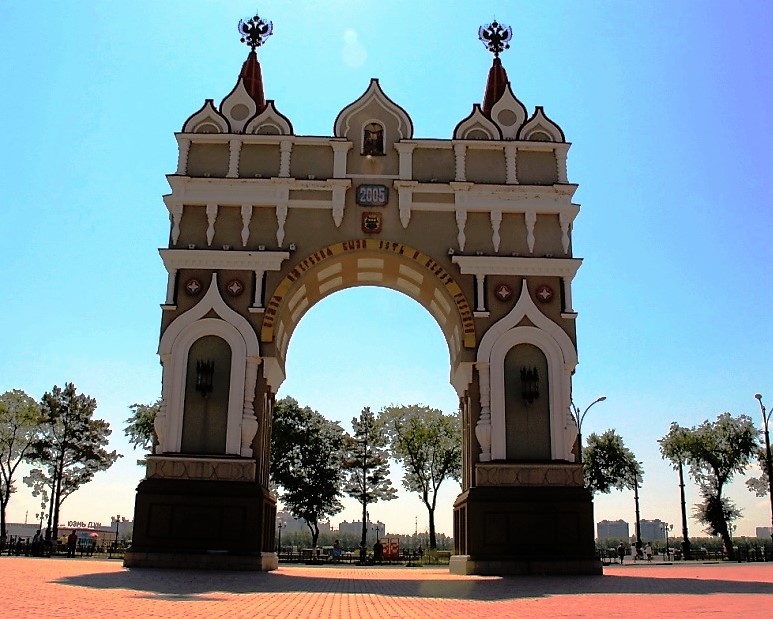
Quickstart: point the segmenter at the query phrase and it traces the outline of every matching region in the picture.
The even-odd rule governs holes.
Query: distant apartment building
[[[650,520],[642,519],[640,522],[641,530],[640,534],[641,538],[644,543],[657,541],[665,539],[665,527],[668,525],[659,519]]]
[[[348,534],[361,535],[362,527],[362,521],[357,521],[349,522],[345,520],[339,524],[338,530],[340,534]],[[383,538],[386,534],[385,524],[380,521],[374,523],[368,520],[366,523],[367,537],[369,539],[373,538],[374,542],[378,530],[378,536]]]
[[[770,538],[773,533],[773,527],[767,526],[760,527],[756,527],[756,537],[763,539]]]
[[[609,520],[604,520],[597,523],[597,539],[601,540],[606,539],[629,539],[629,523],[622,520],[611,521]]]
[[[281,523],[283,529],[286,533],[299,532],[308,533],[309,529],[304,519],[296,519],[290,512],[284,511],[277,511],[277,524]],[[329,521],[321,521],[318,523],[319,533],[331,533],[331,526]]]

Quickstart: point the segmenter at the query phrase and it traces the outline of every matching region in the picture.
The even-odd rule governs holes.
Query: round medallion
[[[505,302],[509,300],[512,297],[513,293],[512,287],[504,283],[499,283],[495,288],[495,295],[500,301]]]
[[[185,287],[186,292],[191,296],[198,296],[201,292],[203,288],[202,284],[199,280],[195,278],[191,278],[186,282]]]
[[[233,297],[239,296],[244,290],[244,286],[240,280],[234,279],[229,281],[226,285],[226,290],[229,295]]]
[[[547,303],[551,301],[553,297],[553,291],[550,287],[546,285],[541,285],[537,290],[536,295],[538,300],[543,303]]]

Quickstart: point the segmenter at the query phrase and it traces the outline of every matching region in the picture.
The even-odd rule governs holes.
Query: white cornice
[[[267,179],[201,178],[194,178],[176,175],[166,175],[173,193],[163,197],[169,209],[173,203],[230,205],[239,206],[244,204],[261,205],[274,205],[288,202],[289,191],[298,190],[325,191],[347,190],[352,184],[351,179],[340,179],[312,180],[274,177]]]
[[[166,269],[170,273],[180,269],[189,268],[224,269],[258,271],[279,271],[283,261],[289,258],[289,252],[269,251],[238,251],[171,249],[158,249]]]
[[[481,276],[488,275],[502,275],[533,276],[538,275],[563,277],[573,279],[582,263],[582,259],[572,258],[538,258],[516,257],[466,256],[455,255],[451,258],[453,263],[458,265],[462,274],[469,274]]]

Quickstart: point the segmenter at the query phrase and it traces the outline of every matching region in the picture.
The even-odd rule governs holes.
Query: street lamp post
[[[670,555],[669,540],[669,531],[673,529],[673,524],[666,523],[662,523],[661,526],[664,532],[665,538],[665,542],[666,546],[665,549],[665,555],[668,559]]]
[[[582,463],[582,426],[585,416],[592,406],[599,402],[606,400],[606,396],[601,396],[588,405],[582,413],[580,413],[579,409],[572,400],[570,403],[569,409],[571,414],[577,425],[578,430],[577,435],[578,448],[577,457],[577,462]]]
[[[278,559],[281,553],[281,531],[283,527],[284,526],[282,521],[280,520],[277,525],[278,531],[277,553]]]
[[[118,545],[119,529],[119,525],[121,517],[120,514],[116,516],[116,523],[115,542],[115,546],[117,549]]]
[[[773,467],[771,461],[771,454],[769,430],[769,420],[773,411],[767,411],[762,401],[762,395],[758,393],[754,396],[758,401],[762,415],[765,444],[766,468],[769,486],[769,495],[771,506],[771,536],[773,542]]]
[[[634,483],[635,515],[636,520],[635,525],[637,555],[642,546],[640,520],[639,491],[638,471],[636,467],[636,462],[631,467],[631,472],[633,473]]]

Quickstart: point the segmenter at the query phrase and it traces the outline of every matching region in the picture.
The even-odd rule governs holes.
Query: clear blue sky
[[[574,228],[574,254],[585,259],[574,285],[580,360],[574,383],[575,400],[582,407],[603,393],[608,399],[589,412],[584,433],[615,427],[643,463],[642,517],[679,522],[676,476],[660,458],[656,443],[673,420],[691,426],[724,411],[760,416],[753,393],[761,391],[773,407],[771,304],[771,169],[773,51],[769,31],[773,9],[764,1],[543,2],[275,1],[260,2],[260,14],[274,22],[275,34],[260,52],[266,94],[300,134],[329,135],[338,111],[362,94],[372,76],[412,117],[417,137],[450,138],[453,128],[482,97],[491,58],[477,39],[477,27],[495,18],[514,27],[514,41],[502,58],[516,94],[530,110],[541,104],[573,143],[567,167],[582,209]],[[122,432],[130,403],[154,401],[161,388],[156,351],[166,276],[156,250],[167,242],[168,220],[161,196],[169,191],[164,175],[175,171],[177,156],[173,134],[207,97],[220,101],[232,88],[248,49],[239,42],[235,23],[254,14],[254,1],[82,2],[0,2],[0,67],[3,164],[0,168],[0,262],[2,269],[0,391],[19,387],[35,397],[69,380],[99,401],[98,415],[114,427],[111,445],[126,457],[64,503],[63,519],[110,522],[110,515],[133,513],[134,489],[142,474]],[[395,292],[368,288],[334,294],[307,313],[290,343],[287,381],[281,392],[346,423],[365,406],[420,402],[454,412],[457,400],[448,382],[448,355],[440,330],[423,308]],[[394,532],[427,528],[424,509],[403,491],[400,500],[370,508]],[[736,483],[728,494],[745,510],[738,532],[753,534],[755,526],[770,524],[769,504]],[[627,491],[597,498],[596,517],[633,521],[633,497]],[[9,506],[10,521],[19,521],[39,508],[23,484]],[[456,492],[450,485],[438,514],[438,529],[451,534],[451,501]],[[347,509],[336,521],[358,518],[356,509]],[[688,501],[698,498],[690,483]]]

